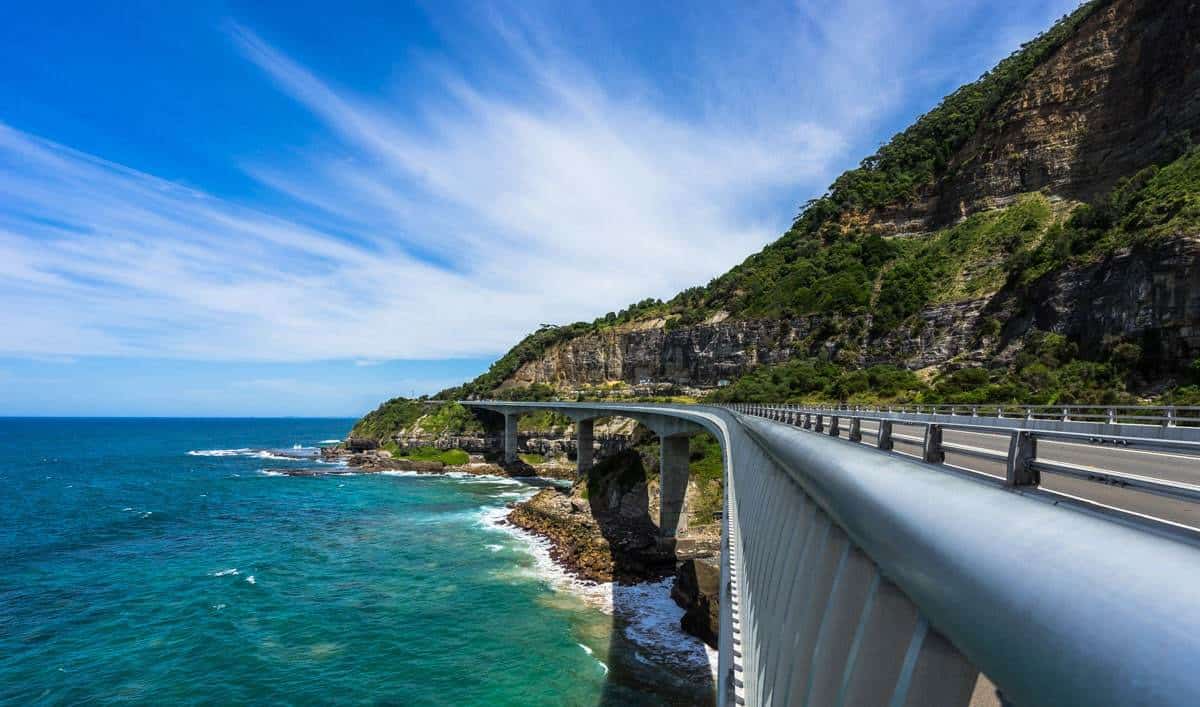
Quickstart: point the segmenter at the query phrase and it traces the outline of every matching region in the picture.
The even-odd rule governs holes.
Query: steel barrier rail
[[[1005,482],[1009,486],[1038,486],[1043,471],[1114,486],[1136,489],[1161,496],[1191,502],[1200,501],[1200,486],[1155,478],[1119,470],[1048,461],[1037,458],[1037,440],[1042,439],[1162,450],[1195,455],[1200,464],[1200,428],[1131,426],[1112,423],[1046,421],[1028,418],[988,418],[980,416],[958,416],[928,412],[922,413],[839,408],[735,404],[729,407],[739,412],[786,422],[820,432],[825,431],[825,417],[831,421],[828,434],[838,436],[837,420],[850,419],[854,430],[860,430],[858,423],[868,421],[880,424],[882,433],[877,436],[877,446],[888,451],[897,440],[921,447],[921,458],[928,462],[942,463],[946,450],[1007,465]],[[941,440],[944,429],[1010,436],[1009,452],[1005,453]],[[891,427],[896,424],[925,427],[925,435],[918,437],[892,432]],[[852,441],[861,441],[861,431],[851,436]],[[1152,431],[1156,436],[1144,436]]]
[[[725,473],[720,620],[720,704],[766,705],[965,705],[980,669],[1017,705],[1200,705],[1200,605],[1194,592],[1200,584],[1200,547],[1094,514],[1047,504],[998,485],[979,483],[914,459],[805,432],[790,417],[785,425],[729,409],[702,406],[468,401],[464,404],[504,411],[553,409],[579,419],[620,415],[678,432],[662,420],[689,422],[714,434],[722,445]],[[755,405],[754,414],[784,415]],[[850,419],[849,435],[859,426]]]
[[[807,409],[822,410],[828,412],[872,412],[936,414],[1040,420],[1118,422],[1167,426],[1200,426],[1200,406],[1086,405],[992,405],[932,404],[926,405],[865,406],[854,405],[806,406]]]

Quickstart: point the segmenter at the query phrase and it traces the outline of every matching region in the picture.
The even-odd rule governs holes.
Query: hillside
[[[929,400],[1050,402],[1131,400],[1143,395],[1195,399],[1191,363],[1200,347],[1200,242],[1200,153],[1192,147],[1200,130],[1200,8],[1182,1],[1098,0],[1084,4],[973,83],[963,86],[854,169],[838,177],[825,195],[809,202],[784,236],[707,285],[686,290],[667,302],[648,300],[588,322],[544,328],[525,338],[479,378],[438,397],[490,396],[525,397],[688,393],[718,399]]]

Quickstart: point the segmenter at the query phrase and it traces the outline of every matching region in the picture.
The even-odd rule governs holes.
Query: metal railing
[[[1167,427],[1183,426],[1200,427],[1200,406],[1067,405],[984,405],[942,404],[929,405],[861,406],[857,405],[803,406],[806,410],[855,413],[892,413],[933,414],[957,416],[1012,418],[1035,420],[1080,421],[1153,425]]]
[[[1134,490],[1189,503],[1200,502],[1200,485],[1136,473],[1136,464],[1128,458],[1124,469],[1110,469],[1038,457],[1038,440],[1120,448],[1141,448],[1192,456],[1200,466],[1200,427],[1191,425],[1200,421],[1191,415],[1200,408],[1142,407],[1099,408],[1084,406],[1056,407],[910,406],[877,407],[732,404],[728,409],[839,437],[844,429],[848,441],[863,442],[862,421],[878,425],[872,432],[877,448],[894,452],[897,441],[919,448],[919,458],[930,464],[945,464],[947,452],[1004,466],[1003,484],[1010,487],[1040,487],[1044,472],[1118,488]],[[945,440],[944,432],[948,430],[1007,436],[1009,445],[1005,451]],[[920,428],[922,434],[914,435],[895,431],[895,425]],[[992,473],[956,464],[954,468],[996,478]]]
[[[1025,707],[1068,705],[1200,705],[1200,674],[1193,667],[1200,650],[1200,608],[1194,593],[1200,582],[1200,549],[1138,526],[1059,508],[1002,488],[943,473],[906,455],[885,454],[830,438],[829,433],[862,440],[862,421],[879,420],[879,438],[921,444],[922,457],[937,460],[939,451],[965,449],[940,437],[941,429],[989,427],[1011,435],[1023,453],[1002,455],[1017,468],[1036,470],[1035,440],[1056,432],[1073,435],[1082,423],[1041,420],[962,419],[942,413],[862,412],[738,405],[722,408],[662,404],[506,403],[484,401],[467,403],[510,414],[550,408],[581,419],[620,415],[646,422],[662,436],[689,434],[702,427],[720,440],[725,465],[718,700],[720,705],[848,704],[967,705],[980,670],[1015,704]],[[889,424],[928,424],[920,437],[893,431]]]

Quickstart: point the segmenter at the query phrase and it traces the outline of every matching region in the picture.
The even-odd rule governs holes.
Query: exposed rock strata
[[[1009,204],[1020,194],[1037,191],[1076,200],[1090,200],[1107,192],[1117,181],[1162,158],[1182,140],[1200,138],[1200,5],[1190,2],[1163,2],[1159,0],[1116,0],[1093,14],[1065,44],[1029,76],[1021,90],[1001,104],[950,162],[947,176],[922,190],[916,199],[873,212],[872,224],[886,234],[908,234],[928,231],[954,222],[972,212]]]

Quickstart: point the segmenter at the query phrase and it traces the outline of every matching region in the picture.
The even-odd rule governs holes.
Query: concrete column
[[[504,447],[504,457],[505,463],[512,463],[518,460],[518,424],[519,415],[515,413],[508,413],[504,414],[505,422]]]
[[[683,510],[689,471],[689,438],[685,434],[661,438],[660,453],[660,503],[659,538],[674,538],[678,531],[686,530],[687,522]]]
[[[853,442],[861,442],[862,438],[861,427],[861,418],[856,417],[852,418],[851,417],[848,435],[848,439]]]
[[[594,419],[576,421],[577,463],[577,471],[580,476],[585,475],[591,470],[593,463]]]

